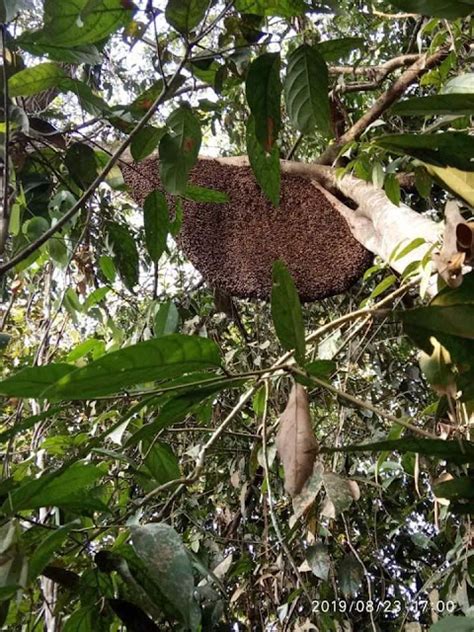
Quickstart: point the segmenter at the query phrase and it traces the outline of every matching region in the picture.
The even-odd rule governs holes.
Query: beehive
[[[307,178],[282,173],[280,206],[277,210],[265,197],[248,166],[235,166],[208,159],[199,160],[190,175],[190,183],[226,192],[230,200],[225,203],[201,203],[185,200],[182,229],[178,238],[178,245],[209,284],[239,298],[268,298],[271,290],[271,272],[273,260],[282,259],[287,264],[303,301],[312,301],[344,292],[359,278],[371,263],[372,255],[353,237],[345,220],[320,189],[315,187]],[[141,206],[149,192],[160,187],[157,158],[153,157],[139,163],[122,166],[123,176],[134,200]]]

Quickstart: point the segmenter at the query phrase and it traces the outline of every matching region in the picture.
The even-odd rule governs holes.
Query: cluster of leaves
[[[240,629],[294,625],[295,629],[335,630],[349,623],[356,629],[399,629],[407,619],[435,630],[470,630],[474,573],[468,518],[473,508],[473,448],[468,432],[473,401],[473,274],[456,290],[442,290],[430,305],[393,311],[384,322],[353,327],[348,317],[364,296],[374,302],[397,280],[374,269],[363,285],[345,296],[303,309],[284,263],[274,265],[271,306],[242,303],[242,323],[251,334],[245,341],[233,323],[215,312],[209,292],[186,278],[187,268],[169,238],[179,233],[183,199],[225,202],[225,193],[190,186],[187,178],[210,131],[228,138],[233,151],[245,149],[259,184],[276,207],[280,196],[280,158],[289,154],[314,159],[331,140],[348,159],[344,169],[383,186],[393,202],[402,199],[396,172],[415,171],[419,206],[444,197],[432,177],[472,203],[473,141],[467,132],[474,107],[462,19],[473,11],[472,1],[379,2],[382,15],[354,15],[353,2],[288,0],[220,2],[169,0],[164,9],[127,0],[0,0],[3,54],[1,138],[6,177],[2,224],[8,237],[1,269],[5,307],[2,318],[4,416],[0,428],[3,468],[0,484],[0,625],[33,631],[43,616],[46,627],[76,630]],[[381,64],[409,48],[416,36],[428,54],[450,45],[452,51],[421,80],[426,92],[396,104],[385,119],[383,136],[375,124],[362,140],[338,143],[329,91],[337,92],[333,66],[344,59],[355,74],[359,64]],[[139,162],[159,148],[161,180],[166,192],[151,192],[139,213],[126,202],[117,155],[96,144],[103,129]],[[108,99],[94,75],[113,87],[127,70],[115,57],[122,46],[138,47],[157,72],[142,82],[132,77]],[[371,105],[371,94],[337,80],[351,123]],[[430,16],[410,20],[406,32],[386,14],[394,7]],[[411,341],[424,352],[421,377]],[[286,405],[276,442],[272,426]],[[191,93],[198,87],[212,94],[212,101]],[[306,334],[323,322],[328,326],[316,336]],[[374,605],[349,611],[351,601]],[[42,24],[33,26],[37,9],[42,8]],[[421,130],[422,120],[441,132]],[[92,119],[78,119],[77,108]]]

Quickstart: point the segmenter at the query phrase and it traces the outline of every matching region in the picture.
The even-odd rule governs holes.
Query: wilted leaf
[[[453,366],[449,352],[433,337],[429,338],[433,346],[433,353],[430,355],[424,352],[420,352],[419,361],[420,367],[424,374],[428,382],[433,388],[437,394],[455,396],[456,390],[455,376],[453,372]]]
[[[301,491],[292,499],[292,503],[295,519],[297,519],[305,513],[313,503],[322,486],[323,481],[324,467],[320,461],[316,461],[314,465],[312,473],[305,483]]]
[[[308,398],[306,389],[299,384],[294,384],[290,393],[288,403],[280,418],[280,425],[276,442],[278,453],[283,465],[285,474],[285,489],[292,497],[299,493],[312,472],[317,450],[317,443],[311,423]]]
[[[328,581],[331,565],[331,561],[328,550],[328,547],[322,544],[317,544],[308,548],[306,554],[306,558],[313,573],[316,577],[324,581]]]
[[[327,497],[334,507],[335,515],[336,516],[348,509],[354,499],[355,490],[353,485],[350,485],[348,480],[332,472],[326,472],[323,476],[323,483],[326,491]],[[352,480],[351,483],[355,483]]]

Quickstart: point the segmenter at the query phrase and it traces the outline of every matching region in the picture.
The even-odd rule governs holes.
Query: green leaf
[[[280,79],[280,72],[281,62],[279,53],[264,53],[252,62],[248,70],[246,82],[246,98],[253,116],[255,127],[255,134],[257,139],[267,153],[271,151],[278,136],[281,126],[281,112],[280,107],[282,86]]]
[[[159,79],[153,83],[150,87],[145,90],[136,98],[132,102],[127,108],[133,115],[141,118],[145,112],[149,110],[155,100],[163,94],[164,86],[163,80]],[[187,78],[182,75],[166,77],[168,90],[167,93],[167,98],[171,98],[176,90],[183,85]]]
[[[146,450],[147,455],[143,462],[156,482],[161,485],[172,480],[180,479],[180,470],[179,463],[173,451],[169,445],[159,441],[156,441],[151,448]]]
[[[474,632],[474,619],[461,616],[446,616],[429,628],[429,632]]]
[[[427,171],[425,167],[416,166],[415,171],[415,185],[417,190],[421,197],[426,198],[430,196],[432,184],[432,179],[430,175]]]
[[[468,476],[464,476],[443,482],[435,485],[433,490],[436,496],[442,498],[446,498],[451,500],[466,499],[474,499],[474,479]]]
[[[296,359],[300,364],[304,365],[305,349],[305,338],[304,325],[301,307],[295,284],[285,264],[281,261],[277,261],[273,263],[272,273],[271,312],[274,325],[277,335],[284,349],[288,350],[294,350]]]
[[[397,281],[397,277],[394,275],[390,275],[383,279],[374,289],[370,294],[370,298],[374,298],[378,296],[384,292],[388,289]]]
[[[421,237],[411,240],[406,246],[402,248],[399,252],[397,250],[394,260],[396,261],[401,259],[414,250],[427,242],[425,239]]]
[[[227,193],[214,189],[203,187],[196,185],[188,184],[184,193],[184,197],[199,203],[225,203],[229,201],[229,197]]]
[[[58,407],[50,407],[48,410],[38,415],[28,417],[22,421],[16,422],[13,427],[0,433],[0,443],[3,443],[7,441],[26,430],[28,430],[43,420],[48,419],[59,413],[61,409]]]
[[[395,174],[390,173],[385,176],[384,183],[383,187],[386,194],[390,201],[397,206],[401,205],[400,204],[401,198],[401,194],[400,185],[397,179]]]
[[[449,166],[455,167],[464,171],[474,171],[474,137],[460,132],[445,132],[433,134],[403,134],[382,136],[374,140],[375,144],[392,152],[403,155],[407,154],[429,164],[442,167]]]
[[[335,62],[347,56],[355,49],[363,49],[366,44],[364,38],[352,37],[343,38],[333,39],[316,44],[316,49],[326,62]]]
[[[35,549],[29,560],[28,569],[28,582],[31,582],[38,577],[49,562],[65,541],[71,529],[74,525],[70,524],[58,528],[48,534]]]
[[[121,278],[127,288],[131,291],[138,282],[139,278],[139,258],[135,240],[126,226],[112,222],[107,225],[107,237],[114,254],[114,262],[119,272]]]
[[[86,493],[86,488],[91,486],[97,479],[104,475],[104,470],[91,464],[76,463],[59,474],[54,472],[45,474],[36,479],[28,481],[9,494],[2,507],[2,511],[13,513],[26,509],[33,509],[46,506],[61,506],[70,504],[74,499],[79,498]]]
[[[90,399],[98,396],[110,394],[135,385],[172,377],[198,370],[219,367],[221,361],[218,347],[213,341],[200,337],[175,334],[156,339],[148,340],[102,356],[84,367],[80,368],[58,380],[46,393],[47,397],[73,400],[80,399]]]
[[[165,12],[165,16],[167,23],[179,32],[187,35],[198,26],[203,19],[205,15],[210,2],[209,0],[168,0]]]
[[[109,282],[112,283],[115,281],[116,275],[116,270],[112,256],[104,255],[99,258],[99,266],[101,271]]]
[[[275,145],[270,154],[267,155],[255,136],[255,125],[253,117],[250,116],[247,123],[246,139],[249,161],[253,172],[258,183],[267,197],[275,207],[279,207],[280,197],[280,184],[281,178],[279,153],[278,149]]]
[[[143,205],[144,217],[145,244],[152,261],[157,264],[166,247],[167,238],[169,230],[169,216],[166,198],[162,192],[155,190],[148,195]]]
[[[77,142],[71,145],[68,149],[64,160],[71,176],[78,186],[84,189],[88,188],[96,178],[98,173],[98,165],[94,151],[88,144]]]
[[[45,0],[44,7],[44,25],[42,29],[34,32],[28,32],[20,38],[20,42],[34,44],[38,46],[44,44],[48,46],[72,47],[99,42],[127,24],[132,18],[134,5],[128,0],[94,0],[93,4],[88,0]]]
[[[235,6],[238,11],[243,14],[255,14],[265,16],[280,16],[290,18],[304,14],[306,7],[303,0],[236,0]]]
[[[285,96],[288,114],[294,126],[301,132],[305,134],[312,134],[319,130],[324,136],[329,136],[331,132],[328,92],[328,71],[325,61],[316,48],[304,44],[291,53],[288,59],[288,65],[285,83]]]
[[[63,629],[62,627],[63,632],[93,632],[94,627],[97,623],[97,610],[93,607],[84,607],[74,611],[65,622]]]
[[[102,59],[102,55],[95,46],[91,44],[74,47],[72,46],[62,46],[50,45],[45,42],[38,44],[21,37],[15,41],[23,49],[33,55],[42,56],[47,55],[51,60],[76,64],[83,64],[96,65],[101,63]]]
[[[194,585],[193,568],[187,552],[178,533],[170,526],[164,523],[150,523],[143,526],[134,526],[130,527],[133,547],[138,555],[146,565],[149,573],[163,594],[182,616],[185,624],[192,630],[197,630],[200,623],[200,611],[194,599]]]
[[[139,162],[154,152],[158,145],[158,144],[165,132],[165,128],[157,128],[153,126],[146,126],[139,131],[139,133],[133,138],[130,149],[131,154],[135,162]]]
[[[337,363],[331,360],[320,360],[322,359],[307,363],[304,367],[307,372],[311,375],[322,379],[326,379],[332,375],[337,369]]]
[[[357,445],[351,445],[338,448],[330,447],[321,448],[321,452],[331,453],[334,452],[363,452],[396,451],[402,454],[410,452],[438,458],[457,464],[474,463],[474,443],[462,440],[451,440],[447,441],[439,439],[426,439],[414,437],[374,442]]]
[[[407,11],[429,16],[451,19],[469,16],[474,10],[474,3],[470,0],[390,0],[391,4],[400,9]],[[455,632],[453,629],[451,632]]]
[[[27,96],[31,96],[52,88],[58,87],[62,79],[66,78],[67,76],[62,68],[56,64],[48,62],[44,62],[35,66],[22,70],[10,77],[8,81],[9,95],[12,97]]]
[[[197,160],[202,139],[202,135],[200,123],[189,107],[183,105],[174,111],[167,119],[167,126],[170,132],[164,135],[159,145],[161,183],[170,194],[185,194],[189,172]]]
[[[453,93],[451,94],[443,94],[432,96],[411,98],[400,102],[391,108],[392,113],[402,116],[413,115],[425,115],[429,116],[434,115],[474,115],[474,94],[463,94]]]
[[[342,594],[347,598],[355,596],[358,592],[363,580],[364,573],[361,565],[355,556],[351,554],[347,554],[340,562],[337,569],[337,577]]]
[[[437,336],[438,333],[447,334],[464,338],[474,340],[474,304],[459,304],[442,306],[434,305],[398,312],[398,317],[408,326],[413,326],[425,330],[427,336]]]
[[[167,301],[159,306],[158,310],[155,316],[153,329],[155,338],[157,338],[175,333],[177,329],[179,321],[179,313],[173,301]]]
[[[52,364],[36,367],[28,367],[21,370],[12,376],[0,382],[0,395],[11,397],[38,398],[46,388],[54,384],[61,378],[75,370],[74,366],[67,364]]]

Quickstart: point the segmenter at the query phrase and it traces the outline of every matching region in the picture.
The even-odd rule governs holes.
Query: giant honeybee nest
[[[201,159],[191,172],[189,180],[193,184],[226,192],[229,197],[228,203],[198,203],[185,199],[183,222],[177,244],[209,284],[237,297],[246,298],[268,298],[270,293],[272,264],[277,258],[285,261],[294,280],[302,301],[312,301],[344,292],[359,279],[371,263],[372,255],[353,237],[345,220],[326,197],[323,191],[306,178],[282,173],[280,206],[277,210],[263,194],[249,167],[226,164],[210,159]],[[134,200],[141,206],[149,193],[160,186],[157,157],[152,157],[140,163],[122,167],[123,176]]]

